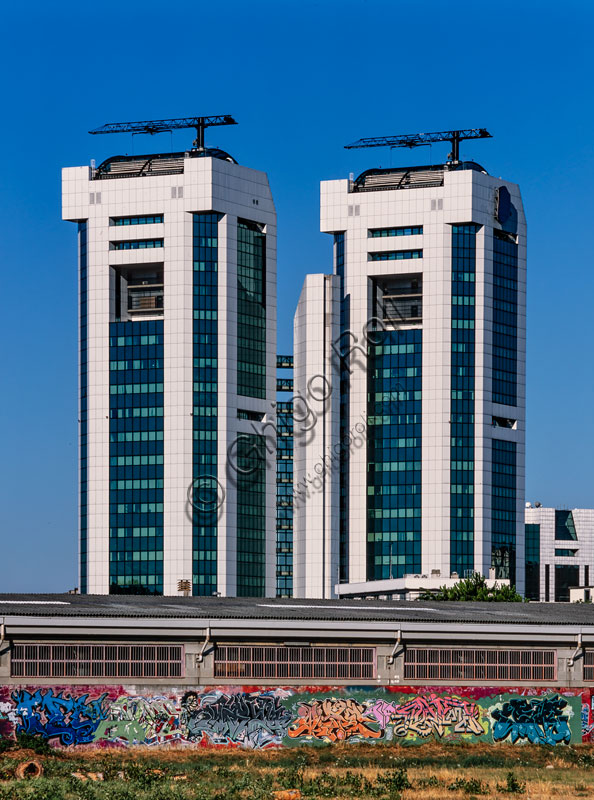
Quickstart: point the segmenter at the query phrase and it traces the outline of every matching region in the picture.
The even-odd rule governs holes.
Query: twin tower
[[[276,315],[276,213],[266,174],[237,164],[229,154],[200,145],[186,152],[109,158],[99,166],[63,169],[63,217],[78,224],[80,499],[79,505],[80,589],[84,594],[137,593],[271,597],[404,596],[408,575],[439,581],[478,572],[524,586],[524,527],[526,228],[518,186],[489,175],[479,164],[457,160],[431,167],[370,169],[356,179],[327,181],[321,184],[321,229],[333,236],[333,272],[306,275],[294,322],[294,386],[290,404],[277,396]]]

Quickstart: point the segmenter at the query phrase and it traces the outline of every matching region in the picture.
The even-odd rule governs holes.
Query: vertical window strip
[[[237,346],[237,391],[239,395],[264,399],[266,395],[266,236],[257,223],[239,220],[237,231],[237,292],[238,335]]]
[[[540,524],[529,524],[525,524],[525,553],[526,575],[525,596],[527,600],[540,601]]]
[[[292,501],[293,479],[293,402],[277,403],[277,474],[276,497],[277,501],[276,518],[277,533],[276,548],[276,597],[291,597],[293,593],[293,514]]]
[[[209,596],[217,591],[217,518],[219,498],[217,477],[218,471],[217,447],[218,435],[218,227],[222,215],[215,213],[193,214],[193,307],[194,311],[193,334],[193,456],[194,502],[192,509],[193,539],[192,582],[194,595]]]
[[[367,537],[367,580],[402,578],[404,574],[420,572],[422,551],[421,534],[422,386],[422,330],[418,329],[375,331],[368,355],[368,416]]]
[[[163,319],[133,322],[114,322],[109,325],[110,345],[110,442],[109,449],[110,463],[109,570],[111,594],[148,594],[159,595],[163,593],[163,452],[163,370],[164,344]],[[141,392],[132,392],[138,386],[147,389]]]
[[[509,579],[513,586],[516,578],[516,485],[517,481],[516,470],[517,444],[514,442],[492,439],[492,468],[491,525],[492,553],[492,566],[495,570],[496,578]]]
[[[517,310],[518,250],[518,244],[500,236],[494,230],[493,249],[493,335],[492,358],[492,384],[493,402],[517,406]]]
[[[452,319],[451,342],[451,395],[450,506],[450,570],[463,577],[474,570],[474,403],[475,377],[475,312],[476,234],[480,226],[473,224],[452,226],[452,264],[451,313]]]
[[[242,434],[237,438],[235,453],[237,472],[237,596],[242,597],[261,597],[265,596],[266,558],[266,444],[264,435]]]

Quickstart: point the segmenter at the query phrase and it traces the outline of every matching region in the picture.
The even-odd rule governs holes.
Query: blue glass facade
[[[266,442],[264,436],[256,434],[240,434],[237,439],[236,459],[237,475],[237,597],[261,597],[265,596],[266,558]]]
[[[540,524],[525,524],[525,596],[527,600],[540,601]]]
[[[237,391],[239,395],[265,399],[266,393],[266,237],[262,226],[254,222],[239,219],[237,230],[237,338]]]
[[[492,565],[495,569],[497,578],[509,578],[515,585],[516,573],[516,493],[517,473],[516,467],[517,447],[515,442],[492,439],[492,496],[491,500],[492,510]]]
[[[451,343],[451,434],[450,457],[450,570],[463,577],[474,568],[474,402],[475,378],[475,290],[476,268],[476,234],[480,226],[474,224],[452,225]]]
[[[495,229],[493,245],[493,323],[492,385],[493,402],[515,406],[517,402],[517,299],[518,246],[514,236]]]
[[[277,597],[291,597],[293,593],[293,510],[292,506],[293,490],[293,402],[277,402],[277,416],[277,499],[276,522],[277,537],[276,546],[276,591]]]
[[[163,320],[132,322],[115,322],[110,324],[110,420],[109,425],[110,493],[110,593],[132,593],[163,594]]]
[[[80,562],[79,566],[80,580],[80,592],[86,594],[88,587],[88,460],[87,456],[88,432],[87,385],[88,350],[88,333],[87,328],[88,306],[87,240],[87,222],[81,222],[78,226],[79,272],[79,380],[80,386],[79,413],[79,536]]]
[[[197,500],[192,506],[192,551],[192,590],[194,595],[211,595],[217,591],[217,469],[218,311],[218,226],[220,215],[213,213],[193,214],[193,477]]]
[[[421,572],[421,461],[422,331],[417,329],[374,332],[368,353],[368,470],[367,580],[375,580],[401,577],[405,574]]]

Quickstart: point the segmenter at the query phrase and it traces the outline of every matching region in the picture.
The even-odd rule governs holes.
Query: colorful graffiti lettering
[[[291,726],[288,731],[288,736],[292,738],[307,737],[312,737],[330,742],[343,741],[354,738],[371,739],[380,738],[384,732],[377,727],[376,721],[369,716],[369,709],[364,704],[352,699],[340,699],[332,698],[300,704],[298,713],[299,717]]]
[[[406,740],[419,743],[432,736],[438,739],[464,738],[498,742],[559,744],[589,740],[592,734],[590,689],[568,689],[551,693],[544,689],[494,689],[475,687],[444,691],[434,688],[357,687],[353,689],[320,687],[263,689],[216,687],[142,696],[123,687],[59,687],[0,687],[0,737],[10,738],[22,733],[43,737],[58,746],[107,744],[152,746],[174,744],[259,748],[341,742]]]
[[[486,730],[481,721],[481,709],[476,703],[454,696],[441,696],[431,694],[427,696],[418,696],[401,705],[396,705],[379,700],[371,707],[371,712],[385,729],[389,722],[393,723],[393,736],[410,737],[419,736],[423,738],[434,735],[441,739],[450,729],[455,733],[482,736]]]
[[[16,733],[26,733],[32,735],[39,735],[47,739],[58,738],[61,745],[83,744],[92,742],[98,725],[108,715],[104,703],[107,693],[102,694],[98,699],[88,700],[88,694],[76,697],[60,692],[55,695],[52,689],[38,690],[33,693],[23,690],[13,692],[12,698],[15,704],[14,714],[22,720],[16,724]]]
[[[162,696],[145,697],[141,696],[120,697],[110,705],[108,718],[100,724],[95,734],[95,741],[104,740],[126,744],[135,744],[160,745],[179,740],[183,737],[180,727],[179,713],[175,703],[166,697]]]
[[[497,708],[491,709],[491,715],[495,722],[493,729],[493,741],[503,741],[509,737],[513,744],[518,740],[527,740],[532,743],[555,745],[559,743],[569,743],[571,739],[571,733],[569,725],[569,716],[564,713],[568,705],[567,701],[558,695],[552,697],[532,698],[516,698],[510,699]]]
[[[182,699],[182,725],[189,741],[199,741],[207,736],[211,744],[231,744],[254,748],[260,748],[281,743],[292,719],[290,712],[281,704],[280,699],[273,693],[251,694],[239,693],[228,695],[218,692],[201,696],[194,692],[187,692]]]

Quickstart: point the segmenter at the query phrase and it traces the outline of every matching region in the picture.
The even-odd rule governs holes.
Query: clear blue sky
[[[213,130],[206,141],[229,150],[239,162],[268,172],[278,211],[279,351],[289,351],[295,304],[305,272],[331,270],[331,239],[318,231],[318,182],[390,163],[390,151],[345,151],[342,146],[358,137],[486,126],[496,138],[463,146],[462,157],[476,159],[491,172],[521,184],[529,225],[528,382],[527,497],[547,505],[593,506],[594,403],[592,337],[594,267],[591,242],[594,177],[591,35],[594,21],[593,5],[586,2],[414,2],[362,0],[276,0],[272,2],[123,2],[42,4],[35,0],[21,11],[12,3],[4,10],[0,40],[3,116],[0,157],[0,248],[2,268],[2,457],[0,461],[1,591],[61,591],[76,585],[77,326],[75,227],[60,220],[60,169],[132,150],[129,136],[91,137],[85,132],[105,122],[227,113],[235,114],[240,126]],[[190,131],[134,141],[136,152],[188,147]],[[393,163],[423,162],[429,153],[425,150],[394,152]],[[444,160],[448,145],[432,147],[433,161]]]

